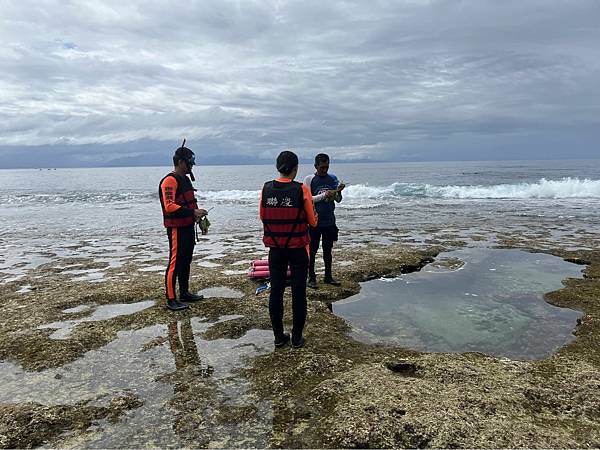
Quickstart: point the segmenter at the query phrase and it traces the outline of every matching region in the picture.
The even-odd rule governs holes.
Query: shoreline
[[[109,283],[70,282],[52,263],[38,267],[23,280],[5,285],[0,298],[2,317],[0,352],[3,368],[15,363],[26,371],[20,376],[54,374],[115,342],[157,327],[156,336],[144,343],[144,351],[162,351],[171,358],[158,382],[148,375],[150,381],[168,392],[160,408],[175,414],[165,426],[176,439],[171,445],[209,447],[408,447],[600,447],[600,251],[549,250],[529,241],[529,251],[542,251],[586,266],[583,279],[568,279],[563,289],[546,294],[546,301],[557,306],[581,309],[585,312],[575,331],[577,338],[546,359],[533,361],[516,361],[473,353],[422,353],[389,346],[360,343],[349,336],[349,324],[329,312],[325,304],[352,295],[360,289],[359,282],[419,269],[441,251],[461,247],[464,243],[451,240],[420,249],[398,245],[342,246],[334,252],[334,261],[354,261],[354,265],[336,266],[336,274],[343,282],[342,288],[321,287],[308,295],[307,346],[299,351],[288,349],[273,351],[266,297],[254,295],[255,284],[241,274],[228,275],[193,263],[191,285],[199,289],[224,286],[244,293],[240,299],[212,298],[191,306],[188,312],[173,314],[164,308],[161,272],[139,272],[132,262],[115,270],[131,274],[129,282]],[[21,447],[45,445],[65,447],[89,445],[109,429],[133,427],[137,412],[152,405],[152,392],[144,399],[133,391],[111,389],[100,398],[92,392],[56,405],[29,401],[0,404],[0,446]],[[138,302],[158,298],[154,306],[135,313],[76,325],[67,340],[49,340],[52,331],[38,326],[65,319],[64,309],[80,306]],[[193,338],[200,344],[235,359],[229,373],[220,378],[208,369],[219,371],[219,364],[189,362],[183,328],[188,320]],[[229,265],[248,258],[244,250],[207,261]],[[518,236],[501,241],[495,248],[521,248],[526,241]],[[174,324],[182,349],[174,349],[165,324]],[[152,445],[152,432],[124,446]],[[18,294],[10,289],[26,283],[32,291]],[[286,325],[290,323],[289,292],[286,292]],[[267,330],[255,336],[257,343],[247,339],[252,330]],[[70,314],[69,319],[85,318],[86,312]],[[159,366],[164,355],[156,353]],[[248,353],[240,359],[235,352]],[[202,360],[202,349],[195,349]]]

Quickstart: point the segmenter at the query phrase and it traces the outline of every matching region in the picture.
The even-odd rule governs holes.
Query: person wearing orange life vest
[[[285,151],[280,153],[276,162],[279,178],[265,183],[261,193],[259,214],[262,221],[264,230],[263,243],[269,250],[269,266],[271,287],[269,301],[269,310],[276,348],[285,346],[290,340],[290,335],[284,332],[283,321],[283,298],[286,282],[287,269],[289,264],[291,276],[293,324],[291,340],[294,348],[301,348],[305,342],[303,331],[307,315],[306,286],[309,261],[308,247],[309,242],[308,225],[316,226],[317,222],[310,189],[302,184],[294,181],[298,171],[298,158],[293,152]]]
[[[168,309],[176,311],[190,308],[185,302],[193,302],[203,299],[201,295],[194,294],[189,291],[189,282],[190,268],[195,242],[195,223],[207,214],[206,210],[199,208],[194,193],[194,189],[187,174],[195,181],[192,171],[195,161],[194,153],[185,146],[185,140],[183,145],[176,150],[173,158],[174,170],[163,178],[159,184],[159,196],[162,208],[164,225],[166,229],[169,242],[169,261],[165,275],[166,305]],[[176,294],[176,282],[178,282],[180,295],[178,300]]]

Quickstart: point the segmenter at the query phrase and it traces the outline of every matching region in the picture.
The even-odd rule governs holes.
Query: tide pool
[[[547,357],[559,348],[574,339],[573,331],[582,312],[551,305],[544,300],[543,294],[562,288],[562,279],[569,277],[581,277],[581,267],[550,255],[514,250],[488,249],[462,249],[440,254],[435,262],[418,272],[403,275],[397,278],[376,280],[363,283],[359,294],[333,304],[333,312],[352,324],[354,337],[362,341],[374,343],[388,343],[420,351],[437,352],[463,352],[474,351],[517,359],[539,359]]]

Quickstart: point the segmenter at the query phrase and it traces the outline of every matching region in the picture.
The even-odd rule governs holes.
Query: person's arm
[[[177,189],[177,182],[175,178],[171,176],[167,176],[163,181],[161,185],[161,194],[165,211],[175,217],[189,217],[194,216],[194,209],[182,206],[175,203],[175,197]]]
[[[263,217],[263,213],[262,198],[262,196],[263,192],[262,189],[260,193],[259,204],[259,217],[262,221]]]
[[[311,188],[311,184],[314,177],[314,175],[309,175],[304,179],[304,184],[312,194]],[[326,199],[326,193],[322,193],[311,197],[313,198],[312,199],[313,203],[315,203],[323,201]]]
[[[343,186],[341,190],[340,187],[340,182],[338,178],[334,175],[330,174],[331,176],[334,180],[335,185],[336,193],[333,198],[337,203],[339,203],[343,200],[342,194]]]
[[[314,209],[313,200],[312,194],[310,188],[305,185],[303,185],[304,206],[304,210],[306,214],[309,225],[313,227],[317,226],[318,217]]]

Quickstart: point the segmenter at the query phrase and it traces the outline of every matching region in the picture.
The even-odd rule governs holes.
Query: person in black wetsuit
[[[315,226],[317,222],[310,190],[301,183],[294,181],[298,168],[298,158],[293,152],[285,151],[278,156],[276,165],[280,176],[276,179],[265,183],[262,190],[259,213],[264,229],[263,243],[269,248],[269,268],[271,284],[269,303],[269,310],[275,341],[275,347],[284,347],[290,340],[290,334],[284,333],[283,320],[283,302],[288,264],[291,272],[293,323],[291,340],[293,348],[301,348],[304,344],[303,330],[305,323],[307,310],[306,293],[306,282],[309,262],[308,247],[309,240],[308,225]]]

